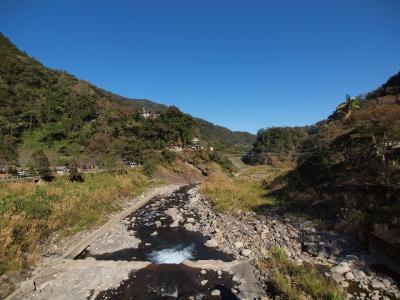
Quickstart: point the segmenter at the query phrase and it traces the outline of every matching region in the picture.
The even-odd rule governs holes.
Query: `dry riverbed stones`
[[[196,188],[188,192],[191,196],[189,202],[184,208],[188,210],[196,209],[198,219],[193,225],[198,227],[199,231],[211,238],[204,244],[209,247],[215,247],[227,253],[234,255],[236,259],[248,259],[254,262],[260,257],[268,255],[268,249],[274,246],[279,246],[285,250],[289,258],[297,263],[308,262],[325,267],[325,276],[330,276],[346,290],[351,288],[353,294],[348,294],[348,299],[400,299],[398,284],[390,277],[373,272],[369,266],[371,258],[353,244],[351,240],[339,235],[334,232],[320,229],[312,223],[292,216],[281,216],[273,213],[261,216],[254,213],[237,210],[227,213],[214,213],[208,200],[198,193]],[[265,277],[260,274],[260,281],[264,284]]]

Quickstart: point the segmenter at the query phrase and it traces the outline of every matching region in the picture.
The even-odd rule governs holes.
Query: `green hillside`
[[[26,163],[33,151],[44,149],[52,163],[61,163],[73,159],[83,164],[113,165],[122,159],[135,160],[142,160],[146,153],[172,145],[189,145],[193,137],[199,135],[207,143],[219,148],[230,147],[234,144],[250,144],[252,135],[235,132],[192,117],[181,112],[176,107],[168,107],[145,99],[130,99],[119,96],[99,88],[86,81],[80,80],[66,72],[49,69],[14,46],[4,35],[0,34],[0,164]],[[143,119],[140,114],[143,108],[160,115],[156,118]],[[232,142],[226,142],[227,136]]]
[[[260,129],[257,134],[257,138],[250,151],[245,155],[244,160],[245,162],[253,165],[258,164],[268,164],[275,165],[281,163],[286,163],[291,164],[296,161],[300,150],[309,133],[309,127],[271,127],[273,128]]]
[[[383,85],[376,90],[364,96],[352,98],[348,97],[328,119],[316,125],[300,146],[296,167],[287,175],[276,180],[271,186],[280,197],[282,205],[290,210],[306,212],[319,219],[327,221],[332,221],[337,229],[355,234],[362,240],[366,240],[374,225],[383,223],[391,229],[400,229],[400,89],[400,72],[392,77]]]
[[[201,138],[207,141],[218,149],[228,149],[234,152],[242,153],[250,148],[252,143],[255,141],[255,136],[247,132],[233,131],[221,126],[215,125],[207,121],[201,119],[195,118],[197,130],[199,131]]]

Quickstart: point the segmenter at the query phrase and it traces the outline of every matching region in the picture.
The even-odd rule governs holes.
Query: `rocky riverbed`
[[[255,264],[257,258],[268,255],[268,249],[276,245],[285,249],[289,258],[298,263],[307,262],[317,265],[320,269],[324,270],[325,276],[330,276],[343,287],[349,299],[400,299],[398,282],[389,276],[373,271],[377,263],[372,256],[362,250],[349,239],[333,232],[321,229],[311,222],[306,222],[300,218],[292,217],[284,217],[274,214],[258,215],[253,212],[245,212],[238,210],[228,213],[214,214],[210,202],[199,194],[195,188],[189,191],[191,198],[182,214],[187,210],[196,209],[198,222],[184,224],[185,228],[197,230],[210,237],[209,243],[227,253],[231,254],[237,259],[248,259]],[[265,287],[268,280],[268,274],[259,274],[259,280]]]
[[[208,237],[195,230],[187,230],[185,224],[192,224],[194,228],[199,226],[196,209],[185,209],[193,195],[187,192],[192,186],[186,186],[155,198],[121,221],[115,224],[105,233],[92,242],[85,252],[78,256],[76,260],[50,257],[46,264],[42,264],[32,273],[33,278],[21,283],[19,292],[12,299],[174,299],[251,299],[265,296],[255,275],[255,268],[245,260],[235,260],[234,257],[208,244]]]
[[[256,298],[267,299],[269,274],[261,274],[256,267],[257,258],[268,256],[268,250],[275,245],[285,249],[289,258],[298,263],[308,262],[318,265],[319,269],[339,283],[347,293],[348,299],[400,299],[398,282],[388,276],[373,270],[374,260],[346,238],[295,217],[284,217],[272,214],[258,215],[254,213],[237,210],[227,213],[213,213],[210,201],[200,195],[196,186],[186,186],[177,190],[172,188],[167,194],[155,198],[120,222],[116,224],[106,233],[100,236],[75,260],[58,258],[34,271],[35,278],[22,283],[22,294],[13,299],[222,299],[251,299]],[[277,295],[268,295],[271,299]]]

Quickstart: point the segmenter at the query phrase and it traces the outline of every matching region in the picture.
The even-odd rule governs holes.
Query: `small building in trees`
[[[400,143],[393,143],[392,145],[388,146],[387,150],[385,154],[385,161],[397,164],[400,163]]]
[[[156,119],[158,116],[158,114],[152,111],[146,110],[143,106],[143,108],[140,114],[144,119]]]
[[[168,150],[175,152],[182,152],[183,150],[183,148],[179,146],[175,145],[168,147]]]
[[[67,175],[69,172],[69,168],[66,166],[60,166],[55,168],[56,174],[61,176],[63,175]]]

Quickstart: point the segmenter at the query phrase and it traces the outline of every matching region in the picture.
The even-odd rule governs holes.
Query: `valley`
[[[175,106],[168,106],[148,100],[126,98],[104,90],[67,72],[48,68],[16,47],[8,38],[0,35],[0,299],[268,299],[281,300],[328,299],[386,300],[399,299],[400,247],[400,73],[395,74],[373,91],[353,97],[349,96],[325,119],[310,126],[261,128],[256,135],[219,126],[186,113]]]

